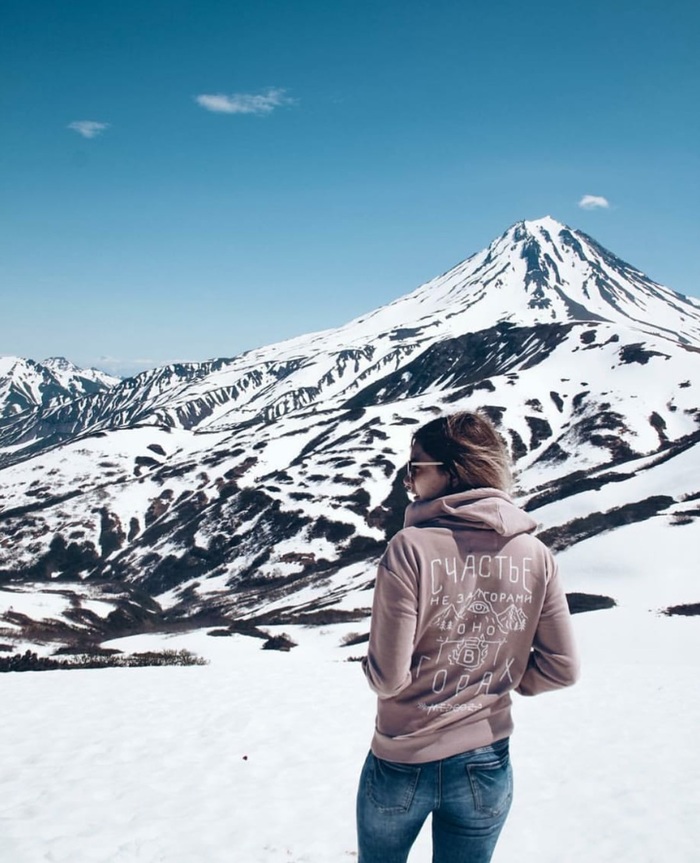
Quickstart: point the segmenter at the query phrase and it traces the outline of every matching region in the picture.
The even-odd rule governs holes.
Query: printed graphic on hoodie
[[[525,630],[528,619],[523,610],[512,602],[502,612],[497,612],[489,599],[490,593],[479,589],[466,597],[466,601],[459,607],[452,602],[433,620],[432,626],[446,635],[437,639],[438,651],[436,662],[441,665],[445,665],[445,653],[447,649],[447,662],[451,665],[459,665],[469,670],[474,671],[486,665],[490,658],[492,667],[496,665],[500,648],[506,643],[508,632]]]
[[[510,633],[524,631],[529,623],[524,607],[533,602],[530,581],[532,559],[526,557],[516,561],[508,555],[468,555],[464,562],[454,558],[435,558],[430,561],[431,606],[439,610],[432,620],[430,628],[434,636],[435,653],[429,656],[423,655],[415,671],[416,679],[425,665],[433,672],[432,692],[441,694],[448,680],[447,668],[464,669],[452,695],[457,695],[481,676],[480,692],[488,696],[495,668],[502,666],[499,682],[506,680],[512,685],[511,668],[514,660],[500,655]],[[487,589],[477,586],[479,582],[489,585]],[[420,703],[417,708],[425,710],[427,705]],[[496,591],[493,586],[505,588]]]

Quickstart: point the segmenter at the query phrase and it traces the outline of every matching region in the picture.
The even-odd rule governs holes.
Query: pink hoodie
[[[369,684],[378,696],[378,711],[371,751],[381,759],[412,763],[437,760],[492,743],[512,734],[510,690],[529,696],[573,684],[578,677],[578,664],[567,603],[554,559],[548,549],[531,534],[537,523],[500,490],[482,488],[408,505],[404,528],[392,538],[378,566],[368,653],[363,665]]]

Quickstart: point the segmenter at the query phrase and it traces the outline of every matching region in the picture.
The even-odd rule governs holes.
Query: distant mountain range
[[[389,536],[400,527],[407,499],[401,480],[412,428],[441,413],[463,408],[484,410],[499,426],[510,445],[517,468],[517,498],[542,521],[541,535],[558,551],[647,519],[685,531],[697,523],[700,483],[696,445],[700,437],[700,303],[656,283],[587,236],[548,218],[515,224],[483,250],[416,290],[339,328],[306,335],[226,359],[157,368],[121,381],[67,367],[60,376],[55,362],[0,361],[0,585],[14,601],[0,624],[0,638],[30,637],[64,644],[96,642],[113,633],[192,625],[220,626],[224,631],[290,621],[315,622],[366,616],[375,562]],[[66,608],[50,619],[18,611],[21,597],[47,591],[64,597]]]
[[[120,379],[95,369],[81,369],[62,357],[53,357],[40,362],[14,357],[0,356],[0,417],[9,418],[30,409],[67,402],[84,395],[90,395],[108,390],[119,383]]]

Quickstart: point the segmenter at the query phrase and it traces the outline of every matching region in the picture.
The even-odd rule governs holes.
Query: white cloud
[[[579,202],[578,206],[583,209],[589,210],[601,208],[609,208],[610,204],[606,198],[601,196],[588,195],[584,195]]]
[[[135,375],[143,371],[175,364],[185,364],[203,362],[196,359],[179,357],[164,359],[147,358],[147,357],[127,359],[104,355],[96,359],[91,359],[84,364],[79,364],[85,367],[93,367],[111,374],[126,377]]]
[[[111,374],[124,377],[128,377],[148,369],[154,368],[159,365],[165,365],[168,363],[160,363],[156,360],[151,358],[123,359],[110,356],[100,356],[97,360],[93,359],[89,361],[89,366]]]
[[[86,120],[82,121],[73,121],[66,127],[77,132],[82,136],[89,139],[96,137],[106,130],[110,124],[96,121]]]
[[[195,97],[195,101],[202,107],[211,112],[233,114],[250,114],[265,115],[271,113],[276,107],[295,104],[295,100],[287,96],[285,89],[275,88],[270,88],[261,94],[202,94]]]

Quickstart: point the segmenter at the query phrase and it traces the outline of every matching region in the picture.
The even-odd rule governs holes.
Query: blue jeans
[[[509,758],[509,740],[505,739],[492,744],[437,761],[413,764],[386,761],[369,753],[362,770],[357,797],[357,816],[359,863],[406,863],[410,850],[428,815],[432,814],[433,863],[489,863],[510,807],[512,798],[512,771]]]

